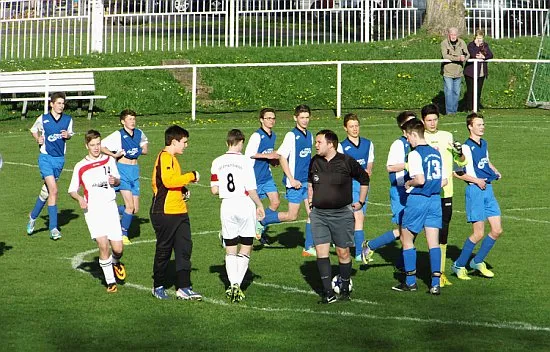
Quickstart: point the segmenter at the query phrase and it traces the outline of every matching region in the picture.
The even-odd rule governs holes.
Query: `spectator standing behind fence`
[[[465,42],[458,37],[458,29],[453,27],[448,29],[448,37],[441,42],[441,48],[442,58],[451,61],[441,63],[441,73],[443,76],[444,83],[445,109],[447,115],[454,114],[458,111],[458,103],[461,87],[461,82],[463,74],[463,67],[465,62],[469,59],[470,55]]]
[[[488,74],[487,62],[484,60],[493,59],[493,54],[490,49],[488,44],[484,40],[484,32],[480,30],[477,30],[474,40],[466,45],[471,58],[480,59],[484,61],[477,62],[477,104],[478,109],[481,108],[481,93],[484,81]],[[474,95],[474,62],[467,62],[464,70],[464,74],[467,88],[465,98],[467,111],[473,111],[474,109],[473,99]]]

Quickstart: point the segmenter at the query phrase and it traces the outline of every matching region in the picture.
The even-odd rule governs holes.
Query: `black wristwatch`
[[[362,201],[358,201],[359,204],[361,204],[361,208],[363,208],[365,204],[366,203]]]

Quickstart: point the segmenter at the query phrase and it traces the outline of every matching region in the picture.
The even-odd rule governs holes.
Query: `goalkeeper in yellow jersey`
[[[459,142],[455,142],[450,132],[442,131],[438,129],[439,115],[439,109],[435,104],[430,104],[423,107],[421,111],[421,115],[425,128],[425,139],[428,144],[440,152],[444,166],[442,170],[446,170],[447,175],[443,175],[448,181],[447,185],[442,188],[441,195],[442,217],[442,227],[439,233],[439,240],[441,251],[441,279],[440,286],[442,287],[451,285],[445,274],[446,251],[448,238],[449,226],[451,220],[452,214],[453,180],[453,164],[455,163],[459,166],[465,166],[465,159],[462,153],[462,147]]]

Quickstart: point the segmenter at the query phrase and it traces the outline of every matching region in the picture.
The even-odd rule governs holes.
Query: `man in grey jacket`
[[[441,48],[442,58],[450,60],[450,62],[442,62],[441,72],[443,76],[444,83],[445,109],[447,115],[456,113],[458,109],[458,102],[460,94],[464,63],[468,60],[470,56],[465,42],[458,37],[458,29],[453,27],[448,29],[448,37],[441,42]]]

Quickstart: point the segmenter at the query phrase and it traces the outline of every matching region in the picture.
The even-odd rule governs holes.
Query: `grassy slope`
[[[192,63],[295,62],[303,61],[440,58],[439,47],[440,38],[420,34],[402,40],[364,44],[346,44],[316,45],[282,48],[200,48],[179,52],[146,52],[65,58],[1,61],[2,70],[28,70],[48,68],[53,69],[91,67],[114,67],[160,65],[163,60],[188,60]],[[254,111],[260,106],[272,106],[282,111],[299,103],[306,102],[316,109],[334,109],[336,105],[336,69],[333,65],[312,67],[205,69],[200,70],[201,84],[212,89],[208,101],[199,100],[199,109],[205,112]],[[363,65],[343,66],[343,109],[370,108],[395,109],[420,107],[427,101],[441,98],[442,83],[439,74],[439,64],[402,64],[398,65]],[[96,102],[100,115],[111,116],[130,105],[140,113],[149,115],[164,114],[189,114],[191,102],[190,93],[176,81],[169,71],[96,72],[97,93],[110,96],[107,100]],[[490,76],[485,85],[483,102],[486,107],[499,108],[522,108],[525,104],[533,69],[532,65],[493,63],[490,67]],[[539,38],[519,38],[515,39],[489,40],[496,58],[536,58]],[[17,117],[17,113],[9,112],[10,106],[3,104],[0,109],[1,118]]]

